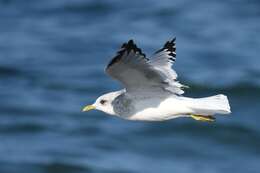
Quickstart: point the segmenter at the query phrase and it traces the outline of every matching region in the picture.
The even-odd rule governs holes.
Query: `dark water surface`
[[[145,0],[118,1],[48,0],[0,0],[0,173],[97,173],[101,172],[116,173],[168,173],[172,172],[185,173],[195,172],[206,173],[260,173],[260,61],[259,54],[260,44],[260,1],[255,0],[199,1],[185,0],[167,1]],[[131,38],[148,54],[161,47],[165,41],[173,37],[177,36],[177,62],[174,66],[178,73],[181,81],[191,87],[184,96],[200,97],[223,93],[229,96],[233,113],[229,116],[218,116],[217,122],[213,124],[196,122],[190,119],[178,119],[160,123],[131,122],[108,116],[100,112],[80,113],[83,105],[93,102],[96,97],[106,92],[118,89],[120,86],[105,75],[103,69],[122,43]]]

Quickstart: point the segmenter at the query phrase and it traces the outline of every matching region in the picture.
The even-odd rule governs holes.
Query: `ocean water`
[[[100,0],[96,1],[84,0],[43,0],[0,0],[0,173],[144,173],[172,172],[185,173],[197,172],[204,173],[260,173],[260,60],[259,56],[260,46],[260,2],[256,0],[247,1],[241,0],[214,1],[170,0],[160,1],[150,0],[138,1]],[[191,86],[186,91],[185,96],[200,97],[223,93],[229,97],[233,114],[226,116],[218,116],[216,123],[203,123],[185,118],[153,123],[143,122],[132,122],[108,116],[102,112],[94,111],[86,113],[80,112],[83,106],[94,101],[101,94],[121,88],[121,86],[106,75],[103,69],[123,42],[134,39],[147,55],[151,55],[167,41],[177,36],[177,60],[174,66],[182,83]]]

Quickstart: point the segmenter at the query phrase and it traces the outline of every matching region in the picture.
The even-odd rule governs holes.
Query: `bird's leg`
[[[190,117],[198,121],[210,122],[214,122],[216,118],[214,116],[208,115],[200,115],[190,114]]]

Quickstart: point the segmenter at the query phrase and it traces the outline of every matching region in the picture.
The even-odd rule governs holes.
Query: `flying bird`
[[[177,73],[172,68],[173,63],[176,61],[176,38],[166,42],[163,47],[157,51],[148,59],[141,49],[137,47],[133,40],[130,40],[122,45],[121,48],[107,66],[105,72],[114,79],[120,82],[124,87],[124,89],[117,91],[108,93],[98,97],[95,103],[84,107],[82,111],[88,111],[94,109],[102,111],[108,114],[129,120],[150,121],[162,121],[182,117],[189,117],[199,121],[211,122],[215,120],[214,114],[227,114],[231,113],[228,99],[225,95],[221,94],[213,96],[201,98],[192,98],[181,96],[184,92],[183,90],[186,86],[177,81]]]

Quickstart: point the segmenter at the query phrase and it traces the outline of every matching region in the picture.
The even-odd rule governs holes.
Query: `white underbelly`
[[[139,101],[135,103],[135,107],[137,111],[136,113],[131,116],[128,117],[128,119],[135,120],[157,121],[161,121],[179,117],[188,116],[186,115],[192,111],[189,107],[188,108],[187,102],[183,99],[176,97],[171,97],[173,98],[168,98],[164,100],[156,99],[157,100],[152,99],[148,100],[149,99]]]

